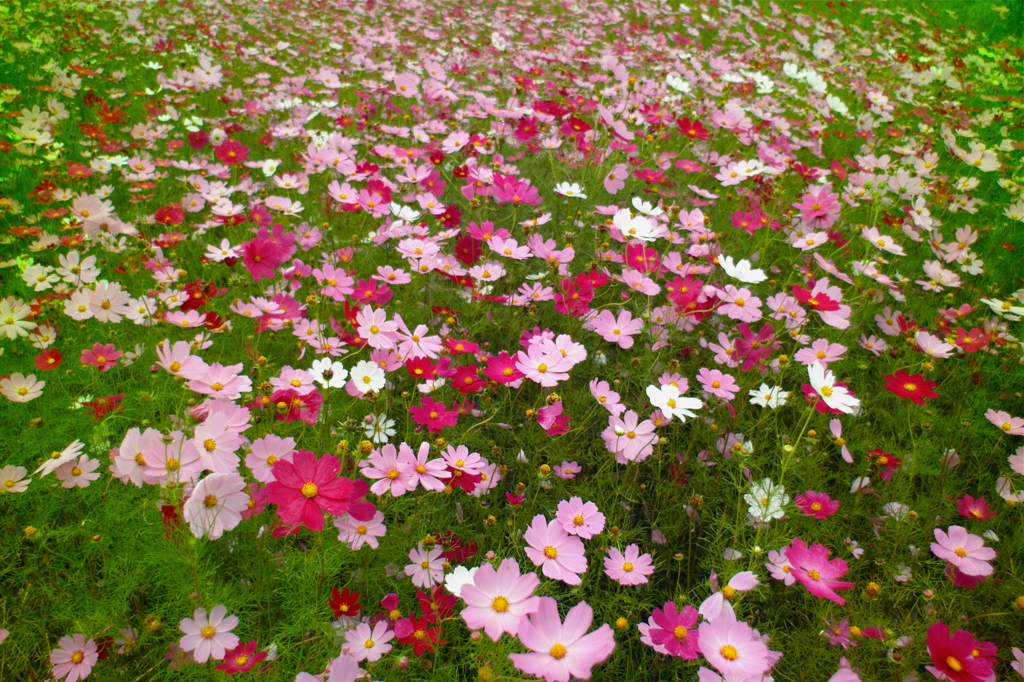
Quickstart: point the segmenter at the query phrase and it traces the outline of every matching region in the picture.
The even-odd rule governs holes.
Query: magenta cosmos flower
[[[265,650],[256,653],[257,641],[250,641],[247,643],[238,645],[232,650],[226,653],[224,662],[216,666],[216,669],[232,674],[251,671],[255,666],[266,658],[268,654]]]
[[[831,600],[841,605],[845,605],[845,600],[837,594],[835,590],[853,588],[855,583],[836,580],[845,575],[848,569],[847,563],[840,559],[828,559],[829,551],[824,545],[816,544],[809,547],[799,538],[794,538],[791,545],[785,549],[786,558],[791,564],[790,571],[795,578],[817,597]]]
[[[655,608],[648,624],[647,634],[656,650],[659,648],[669,655],[689,660],[696,660],[700,651],[699,640],[699,633],[695,628],[698,618],[698,611],[693,606],[686,606],[679,611],[674,601],[669,601],[661,608]]]
[[[570,585],[581,585],[581,574],[587,571],[587,562],[583,542],[577,537],[570,536],[556,519],[548,523],[543,515],[539,514],[534,518],[530,528],[524,534],[524,538],[528,544],[524,551],[535,565],[541,567],[544,575],[554,580],[561,580]]]
[[[239,644],[239,638],[230,632],[238,623],[237,615],[226,616],[227,608],[223,605],[217,605],[211,611],[208,619],[206,610],[201,608],[195,610],[192,618],[186,618],[181,621],[179,626],[184,635],[180,641],[181,650],[192,652],[197,663],[204,663],[211,658],[223,659],[228,649],[232,649]]]
[[[62,679],[66,682],[76,682],[88,676],[99,658],[96,642],[92,639],[86,640],[83,634],[74,634],[76,635],[62,637],[58,642],[58,647],[51,652],[50,661],[53,666],[52,673],[55,679]]]
[[[111,344],[103,344],[95,343],[91,349],[86,349],[82,350],[80,360],[84,364],[91,365],[97,367],[102,373],[117,365],[117,361],[124,353],[118,350]]]
[[[333,455],[325,455],[318,460],[313,452],[297,450],[291,461],[279,460],[273,466],[275,480],[266,485],[267,500],[278,505],[277,514],[285,523],[294,524],[303,523],[308,529],[318,531],[324,528],[324,510],[338,517],[347,511],[355,520],[371,520],[374,511],[371,504],[357,501],[366,492],[366,484],[357,487],[351,480],[338,476],[341,464]]]
[[[593,611],[586,602],[581,602],[567,612],[564,624],[560,621],[557,603],[552,597],[539,598],[538,610],[520,626],[519,640],[534,653],[508,655],[515,667],[528,674],[543,678],[548,682],[568,682],[571,676],[583,679],[590,678],[593,667],[606,660],[615,648],[614,635],[607,624],[592,632],[585,634],[593,622]]]
[[[653,573],[655,569],[653,565],[651,555],[646,553],[641,554],[637,544],[629,544],[624,553],[616,548],[609,548],[607,556],[604,560],[604,567],[607,576],[623,585],[635,585],[647,583],[647,576]]]
[[[797,495],[795,501],[798,507],[807,515],[812,516],[817,519],[822,520],[835,513],[840,508],[840,502],[836,500],[832,500],[827,493],[819,493],[809,489],[806,493]]]
[[[490,564],[484,564],[474,573],[472,582],[463,585],[460,594],[467,607],[460,613],[469,628],[481,628],[496,642],[504,632],[517,637],[521,625],[525,622],[525,617],[538,609],[539,599],[532,594],[541,581],[535,573],[520,574],[517,562],[510,558],[503,561],[497,570]]]
[[[949,562],[967,576],[984,577],[991,575],[994,571],[992,565],[988,562],[996,557],[997,553],[991,548],[984,547],[984,540],[979,536],[968,533],[962,526],[950,526],[945,533],[939,529],[933,530],[937,542],[930,545],[931,550],[936,556]]]

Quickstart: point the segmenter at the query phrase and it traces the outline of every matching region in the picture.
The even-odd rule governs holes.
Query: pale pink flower
[[[268,483],[274,480],[273,465],[280,460],[290,461],[295,451],[296,443],[295,439],[290,437],[282,438],[269,432],[264,436],[253,441],[249,446],[250,452],[246,455],[245,464],[252,472],[254,478],[261,483]]]
[[[243,367],[242,363],[226,366],[213,362],[202,375],[191,378],[186,385],[190,390],[216,398],[235,400],[239,399],[243,393],[252,389],[252,383],[250,378],[241,374]]]
[[[431,588],[435,585],[443,582],[444,576],[442,549],[435,547],[424,549],[421,545],[412,549],[408,556],[411,563],[406,566],[404,570],[406,575],[410,576],[413,585],[426,589]]]
[[[653,565],[651,555],[646,553],[641,554],[637,544],[629,544],[624,553],[616,548],[610,547],[604,562],[605,573],[610,578],[617,581],[621,585],[634,585],[643,584],[648,582],[647,576],[653,573],[655,569]]]
[[[99,461],[84,455],[76,460],[69,461],[55,470],[55,477],[62,482],[62,488],[88,487],[92,481],[98,479],[101,475],[95,471],[99,468]]]
[[[761,319],[762,315],[760,308],[761,300],[751,295],[750,289],[742,288],[738,289],[732,285],[726,285],[723,292],[723,297],[718,312],[741,322],[753,322]]]
[[[579,497],[574,496],[568,500],[563,500],[559,502],[557,507],[556,518],[566,532],[571,535],[575,535],[583,539],[589,539],[602,532],[605,524],[605,516],[599,510],[596,504],[592,502],[585,502]]]
[[[577,537],[570,536],[556,519],[548,523],[541,513],[534,517],[531,525],[524,534],[527,545],[525,552],[535,566],[541,567],[544,575],[554,580],[561,580],[570,585],[581,585],[581,575],[587,571],[587,564],[583,542]]]
[[[96,643],[93,639],[86,640],[85,636],[77,633],[72,636],[64,636],[58,642],[58,648],[51,651],[50,662],[53,666],[51,672],[54,678],[66,682],[76,682],[87,677],[98,660],[99,656]]]
[[[541,597],[536,612],[519,628],[519,638],[523,645],[535,653],[521,654],[508,654],[514,666],[525,673],[543,678],[548,682],[569,682],[570,677],[589,679],[592,674],[592,668],[607,659],[615,648],[614,634],[607,624],[585,635],[593,622],[593,609],[585,602],[581,602],[568,611],[563,624],[560,620],[557,603],[552,597]]]
[[[994,569],[989,562],[997,556],[996,550],[985,547],[983,539],[979,536],[969,533],[962,527],[953,525],[949,527],[946,532],[936,528],[933,533],[937,542],[930,544],[931,551],[938,557],[947,561],[967,576],[984,577],[993,575]]]
[[[520,574],[519,566],[514,559],[504,559],[496,570],[490,563],[485,563],[474,573],[472,582],[463,585],[460,596],[467,606],[460,614],[468,627],[483,629],[492,640],[497,641],[504,632],[516,637],[526,616],[536,611],[540,599],[532,594],[541,581],[534,572]]]
[[[345,637],[349,654],[357,661],[366,660],[372,662],[380,660],[392,647],[388,642],[394,638],[395,633],[388,629],[388,622],[382,620],[371,626],[365,623],[360,623],[353,629],[346,632]]]
[[[186,618],[181,621],[179,626],[184,635],[180,641],[181,650],[192,653],[197,663],[204,663],[211,658],[218,660],[223,659],[227,651],[238,645],[240,639],[230,632],[239,622],[235,615],[227,616],[227,607],[219,604],[211,610],[208,619],[206,610],[201,608],[195,610],[192,618]]]
[[[242,512],[246,511],[249,498],[245,482],[237,472],[231,473],[215,473],[203,478],[194,489],[190,498],[185,502],[183,510],[184,518],[189,524],[193,535],[198,538],[206,536],[211,540],[218,540],[225,531],[230,531],[242,521]]]
[[[634,318],[628,310],[620,310],[617,316],[605,308],[590,321],[594,330],[608,342],[616,343],[623,349],[631,348],[634,344],[633,336],[640,333],[643,328],[643,320],[639,318]]]

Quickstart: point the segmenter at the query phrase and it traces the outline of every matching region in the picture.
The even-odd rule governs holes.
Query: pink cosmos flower
[[[592,379],[589,385],[592,396],[615,417],[619,416],[626,410],[625,406],[621,404],[621,399],[618,393],[611,390],[608,382]]]
[[[629,544],[624,553],[615,547],[608,548],[608,554],[604,560],[605,575],[622,585],[636,585],[643,584],[648,582],[647,576],[653,573],[655,569],[651,555],[647,553],[641,554],[637,544]]]
[[[411,448],[404,442],[399,445],[399,469],[402,474],[409,477],[408,490],[414,490],[418,485],[429,491],[438,492],[444,490],[445,484],[441,479],[449,479],[451,475],[444,460],[440,459],[428,460],[430,443],[425,441],[418,447],[418,452],[414,454]]]
[[[969,631],[959,630],[951,634],[949,626],[940,621],[932,624],[928,629],[927,638],[928,650],[934,665],[925,667],[938,679],[959,682],[981,682],[994,679],[995,646],[977,641]]]
[[[617,316],[607,309],[603,309],[591,322],[595,330],[606,341],[618,344],[623,349],[631,348],[634,344],[633,336],[641,333],[643,326],[643,320],[639,318],[634,318],[628,310],[620,310]]]
[[[712,622],[702,622],[698,629],[700,649],[706,660],[726,678],[739,679],[758,678],[769,666],[769,652],[767,646],[748,624],[737,620],[731,605],[725,605],[720,615]]]
[[[371,628],[370,624],[360,623],[353,629],[346,632],[345,636],[350,654],[356,661],[366,660],[372,662],[376,661],[383,657],[393,647],[388,642],[394,638],[395,633],[388,629],[387,621],[379,621]]]
[[[609,416],[609,425],[601,434],[607,449],[616,456],[616,461],[621,464],[644,461],[653,451],[653,444],[658,437],[654,434],[655,426],[650,420],[640,421],[638,416],[633,410],[629,410],[624,413],[622,420],[614,416]]]
[[[809,347],[801,349],[794,355],[794,359],[802,364],[807,365],[817,362],[827,369],[829,362],[836,362],[843,359],[843,355],[849,348],[837,343],[833,344],[826,339],[817,339]]]
[[[239,638],[230,632],[239,623],[236,615],[227,616],[227,607],[219,604],[211,610],[208,619],[206,610],[201,608],[195,610],[192,618],[186,618],[181,621],[179,626],[184,635],[179,642],[182,650],[193,653],[196,662],[204,663],[211,658],[223,659],[228,649],[232,649],[239,644]]]
[[[1024,418],[1011,416],[1008,412],[995,410],[990,408],[986,411],[985,416],[992,424],[998,427],[1006,434],[1011,435],[1024,436]]]
[[[378,496],[388,492],[396,498],[415,488],[415,483],[407,468],[404,474],[398,462],[398,452],[395,446],[388,444],[370,454],[369,458],[359,462],[360,472],[363,476],[375,481],[369,490]]]
[[[613,195],[625,187],[625,179],[628,178],[628,165],[624,164],[619,164],[612,168],[610,172],[605,176],[603,184],[606,191]]]
[[[51,673],[55,679],[63,679],[63,682],[76,682],[87,677],[98,660],[99,656],[96,643],[93,639],[87,639],[81,634],[75,634],[71,636],[64,636],[58,642],[58,648],[51,651],[50,662],[53,666]]]
[[[257,646],[257,641],[250,641],[247,643],[238,645],[233,649],[225,654],[225,661],[214,668],[221,670],[229,674],[234,674],[253,670],[257,664],[264,660],[269,655],[267,651],[256,652]]]
[[[950,526],[945,532],[937,528],[933,531],[937,542],[930,544],[931,551],[938,557],[947,561],[967,576],[978,577],[985,577],[993,574],[994,569],[989,562],[997,556],[996,550],[984,546],[984,540],[979,536],[968,533],[962,526]]]
[[[518,351],[517,356],[516,368],[524,374],[526,378],[548,388],[552,387],[569,378],[568,369],[572,366],[558,353],[545,352],[539,342],[530,345],[528,352]]]
[[[576,461],[572,462],[564,461],[553,468],[556,475],[564,480],[570,480],[575,478],[576,474],[580,472],[580,468]]]
[[[173,345],[166,339],[156,346],[158,365],[175,376],[180,376],[186,379],[192,379],[202,374],[207,368],[206,363],[199,357],[191,354],[191,345],[185,341],[177,341]]]
[[[414,586],[425,588],[429,588],[444,581],[444,562],[441,549],[434,547],[425,550],[422,545],[411,549],[408,556],[411,563],[406,566],[404,570],[406,575],[410,576]]]
[[[101,475],[95,471],[99,468],[99,461],[83,455],[79,458],[66,463],[55,470],[55,477],[62,482],[61,486],[68,489],[76,487],[88,487],[92,481],[98,479]]]
[[[549,523],[541,513],[534,517],[531,525],[524,534],[527,545],[525,552],[535,566],[541,567],[544,575],[554,580],[561,580],[570,585],[581,585],[581,575],[587,571],[587,562],[583,542],[577,537],[570,536],[564,529],[559,521],[554,520]]]
[[[318,531],[324,528],[323,510],[337,516],[346,512],[358,520],[369,520],[373,514],[372,504],[357,501],[367,490],[366,483],[362,482],[361,490],[349,479],[338,476],[342,464],[332,455],[323,455],[319,460],[313,452],[297,451],[291,461],[279,460],[274,465],[275,480],[268,483],[266,487],[268,499],[271,503],[278,505],[277,514],[285,523],[294,524],[303,523],[308,529]]]
[[[253,441],[249,447],[250,452],[246,455],[245,464],[252,472],[253,476],[261,483],[268,483],[274,480],[273,467],[278,460],[291,460],[296,444],[295,439],[290,437],[282,438],[269,432],[264,436]]]
[[[230,473],[236,471],[239,461],[235,451],[245,442],[245,438],[231,429],[228,419],[224,415],[219,414],[209,416],[204,422],[196,427],[194,441],[202,459],[205,468],[215,473]]]
[[[760,309],[761,303],[760,299],[752,296],[750,290],[743,288],[737,288],[732,285],[726,285],[723,292],[722,302],[718,309],[719,313],[741,322],[753,322],[762,318],[762,313]]]
[[[558,503],[556,515],[556,519],[568,534],[577,536],[583,539],[589,539],[602,532],[605,525],[605,516],[598,509],[597,505],[592,502],[585,502],[579,497],[574,496],[568,500],[563,500]]]
[[[831,600],[841,605],[845,605],[845,600],[837,594],[835,590],[854,588],[855,583],[836,580],[847,573],[848,567],[846,562],[840,559],[828,559],[829,551],[824,545],[816,544],[809,547],[799,538],[794,538],[790,546],[785,549],[786,558],[792,565],[790,570],[795,578],[817,597]]]
[[[527,616],[537,610],[540,600],[532,594],[541,581],[532,571],[521,575],[516,560],[508,558],[503,560],[497,570],[489,563],[483,564],[473,575],[472,582],[462,585],[460,596],[467,606],[460,614],[469,628],[482,628],[492,640],[498,641],[503,632],[516,637]]]
[[[832,500],[827,493],[819,493],[809,489],[806,493],[797,495],[795,499],[796,504],[805,514],[816,518],[822,520],[835,513],[840,508],[840,502],[836,500]]]
[[[764,564],[769,570],[773,578],[779,580],[783,580],[785,585],[789,586],[795,583],[796,579],[792,571],[792,567],[786,555],[785,550],[778,552],[773,550],[768,553],[769,562]]]
[[[641,632],[645,629],[642,626],[646,624],[646,634],[655,650],[668,655],[690,660],[696,660],[700,651],[699,633],[695,626],[699,618],[697,610],[692,606],[686,606],[681,610],[677,610],[676,602],[670,601],[664,604],[663,608],[654,608],[649,623],[641,624]]]
[[[720,398],[726,401],[731,401],[739,391],[739,387],[735,380],[732,376],[715,369],[702,368],[697,374],[696,378],[707,392]]]
[[[185,503],[183,509],[184,518],[189,524],[193,535],[198,538],[206,536],[211,540],[218,540],[225,531],[230,531],[242,521],[242,514],[247,508],[249,497],[244,479],[236,472],[230,473],[215,473],[204,477],[194,489],[191,496]]]
[[[737,593],[752,590],[760,584],[756,574],[750,571],[743,571],[733,576],[729,581],[720,591],[716,591],[701,603],[698,609],[699,614],[705,619],[712,622],[718,618],[726,608],[727,600],[733,599]],[[712,574],[713,589],[718,577]]]
[[[385,536],[387,529],[384,523],[384,514],[378,510],[370,520],[358,521],[354,520],[346,513],[334,520],[334,525],[339,531],[338,540],[347,544],[351,550],[358,551],[365,543],[375,550],[379,545],[378,538]]]
[[[105,344],[95,343],[91,349],[85,349],[81,351],[80,361],[84,364],[95,366],[102,372],[107,371],[117,365],[117,361],[124,353],[118,350],[111,344]]]
[[[225,366],[218,363],[212,363],[201,375],[191,378],[186,385],[190,390],[216,398],[221,398],[233,401],[239,399],[244,392],[248,392],[253,386],[250,378],[241,374],[244,365],[240,363],[235,365]]]
[[[514,666],[525,673],[543,678],[548,682],[568,682],[571,677],[586,679],[591,677],[593,667],[606,660],[615,648],[614,634],[607,624],[592,632],[585,634],[593,622],[593,611],[586,602],[581,602],[568,611],[563,625],[560,620],[557,603],[553,598],[545,597],[539,599],[538,609],[519,627],[519,638],[522,644],[535,653],[521,654],[508,654]]]

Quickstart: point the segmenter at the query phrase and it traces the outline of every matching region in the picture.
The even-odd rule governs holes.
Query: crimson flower
[[[319,531],[324,529],[323,510],[335,516],[348,512],[351,517],[359,521],[370,520],[374,512],[372,504],[358,501],[368,489],[364,481],[360,487],[349,479],[338,476],[341,466],[340,460],[331,455],[325,455],[318,459],[314,453],[307,451],[297,451],[290,462],[279,458],[273,468],[275,480],[267,484],[266,491],[269,502],[278,505],[277,514],[287,524],[303,524],[311,530]]]
[[[261,651],[256,654],[257,641],[250,641],[244,644],[240,643],[233,649],[227,652],[223,663],[216,665],[216,669],[232,674],[251,671],[256,665],[265,659],[268,655],[266,651]]]
[[[953,680],[953,682],[979,682],[992,677],[994,659],[990,656],[980,655],[983,644],[975,640],[972,634],[964,630],[959,630],[951,635],[949,626],[939,621],[930,626],[927,635],[928,650],[932,658],[933,666],[926,666],[929,671],[938,678]]]
[[[399,642],[403,644],[412,644],[414,648],[414,654],[420,656],[426,653],[434,653],[434,644],[445,645],[446,641],[438,638],[438,629],[429,627],[432,621],[425,616],[417,618],[411,616],[407,619],[401,619],[395,623],[395,632],[399,637]]]
[[[229,165],[242,163],[248,159],[249,151],[249,147],[242,144],[236,140],[228,139],[219,146],[215,148],[215,156],[222,162]]]
[[[697,120],[692,120],[687,117],[681,117],[675,121],[679,129],[682,134],[692,139],[698,139],[705,140],[709,138],[710,134],[708,130]]]
[[[918,405],[924,405],[926,398],[934,398],[939,397],[933,389],[937,386],[936,382],[928,381],[920,374],[910,374],[903,370],[899,370],[893,374],[884,377],[887,383],[884,388],[902,398],[906,398]]]
[[[44,371],[55,369],[63,362],[63,355],[58,351],[54,349],[48,349],[41,352],[35,359],[35,364],[37,369]]]
[[[446,409],[445,405],[428,397],[424,397],[420,407],[408,407],[416,424],[427,426],[431,433],[439,433],[443,428],[456,424],[458,420],[458,412]]]
[[[108,413],[117,412],[123,409],[119,402],[124,398],[124,393],[111,396],[97,398],[91,401],[81,402],[80,404],[91,409],[85,413],[89,416],[94,416],[95,421],[100,422]]]
[[[986,498],[975,499],[970,495],[966,495],[962,498],[957,500],[959,514],[965,517],[980,520],[991,518],[999,514],[995,511],[990,511]]]
[[[812,295],[811,291],[796,285],[793,288],[793,295],[802,303],[820,312],[836,311],[840,309],[840,304],[822,293]]]
[[[329,600],[329,605],[334,613],[335,617],[339,618],[345,616],[354,618],[358,616],[361,606],[358,604],[359,592],[351,592],[345,587],[340,593],[335,587]]]

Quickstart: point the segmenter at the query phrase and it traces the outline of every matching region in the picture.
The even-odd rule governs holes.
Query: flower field
[[[0,10],[0,419],[0,680],[426,680],[928,681],[993,682],[1024,678],[1024,73],[1021,37],[981,33],[949,3],[736,2],[402,2],[387,0],[85,2],[16,0]],[[1024,21],[1023,8],[961,4],[1007,25]]]

